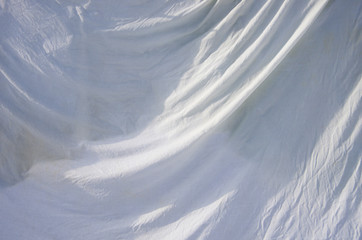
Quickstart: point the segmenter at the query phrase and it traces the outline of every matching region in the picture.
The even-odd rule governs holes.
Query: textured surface
[[[0,0],[0,239],[288,239],[360,239],[362,235],[362,173],[362,116],[362,33],[362,0],[295,0],[277,1],[187,0],[81,1]]]

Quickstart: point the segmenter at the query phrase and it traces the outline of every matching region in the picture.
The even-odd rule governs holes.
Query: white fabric
[[[136,0],[132,1],[100,0],[45,1],[35,0],[0,0],[0,239],[285,239],[360,239],[362,226],[362,163],[362,108],[361,104],[362,88],[362,0],[287,0],[283,1],[251,0],[236,1],[228,0]]]

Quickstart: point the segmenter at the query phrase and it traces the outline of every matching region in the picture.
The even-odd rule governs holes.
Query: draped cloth
[[[362,226],[362,147],[362,70],[362,0],[288,0],[280,1],[256,0],[152,0],[119,1],[113,0],[76,0],[70,1],[0,0],[0,239],[265,239],[360,239]]]

